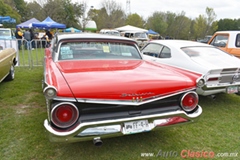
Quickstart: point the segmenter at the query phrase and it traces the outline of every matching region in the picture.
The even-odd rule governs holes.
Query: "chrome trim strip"
[[[239,83],[235,82],[236,83],[230,83],[232,84],[229,83],[225,84],[227,83],[221,84],[220,83],[214,84],[205,84],[202,88],[206,87],[207,88],[216,88],[220,87],[218,88],[222,87],[226,87],[235,86],[239,86],[240,85],[240,81]]]
[[[131,100],[111,100],[95,99],[85,99],[77,98],[78,103],[79,102],[85,103],[89,103],[106,104],[111,104],[124,105],[128,105],[137,106],[152,102],[166,98],[180,94],[191,91],[197,88],[191,88],[191,89],[180,91],[176,93],[168,94],[170,95],[160,96],[162,95],[153,96],[152,99],[147,100],[143,101],[145,100],[138,102],[134,102]]]
[[[60,101],[65,101],[72,102],[76,102],[78,101],[74,98],[62,97],[55,97],[57,98],[53,98],[53,100]]]
[[[198,110],[197,110],[193,113],[188,114],[182,110],[173,111],[171,112],[158,114],[141,116],[137,117],[124,118],[118,119],[113,119],[101,121],[97,121],[81,123],[72,130],[70,131],[63,132],[54,130],[49,123],[47,119],[44,122],[44,126],[47,131],[54,136],[59,136],[63,138],[64,140],[64,136],[68,136],[73,137],[77,135],[81,132],[88,128],[90,128],[100,126],[105,126],[121,124],[125,122],[128,122],[140,120],[149,120],[150,123],[153,123],[154,120],[176,116],[181,116],[184,118],[186,118],[191,121],[192,120],[200,116],[202,112],[202,108],[198,105]]]

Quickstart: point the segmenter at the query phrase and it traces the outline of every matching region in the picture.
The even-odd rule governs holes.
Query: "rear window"
[[[94,42],[90,41],[92,42],[72,42],[62,43],[59,50],[59,60],[64,60],[85,59],[141,59],[141,57],[138,50],[134,45],[122,43],[97,42],[99,41]]]
[[[210,57],[208,58],[223,56],[228,56],[228,54],[221,50],[217,48],[213,47],[187,47],[185,48],[180,48],[190,57],[202,57],[206,58]]]

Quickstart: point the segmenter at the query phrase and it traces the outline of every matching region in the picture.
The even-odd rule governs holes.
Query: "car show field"
[[[220,3],[216,0],[208,1],[166,1],[162,2],[154,0],[145,1],[129,0],[78,1],[68,0],[0,0],[0,160],[161,160],[165,159],[176,160],[188,159],[239,160],[240,156],[240,48],[240,18],[236,9],[240,2],[236,0]]]

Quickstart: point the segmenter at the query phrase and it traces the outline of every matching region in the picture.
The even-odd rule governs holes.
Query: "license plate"
[[[124,127],[125,127],[126,134],[130,134],[142,132],[149,131],[149,127],[148,120],[139,120],[141,121],[136,121],[128,122],[124,123]]]
[[[228,94],[237,93],[238,91],[238,86],[229,86],[231,87],[227,87],[227,92]]]

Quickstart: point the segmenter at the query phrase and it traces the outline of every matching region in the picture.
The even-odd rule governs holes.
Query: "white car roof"
[[[105,39],[120,40],[131,41],[135,43],[135,41],[129,38],[119,36],[115,36],[106,34],[88,33],[84,33],[80,32],[81,33],[61,33],[57,35],[58,42],[59,41],[65,39]]]
[[[192,46],[190,47],[195,46],[205,46],[212,47],[214,46],[210,45],[207,44],[194,41],[184,40],[153,40],[150,42],[160,43],[167,46],[175,48],[189,47]]]

